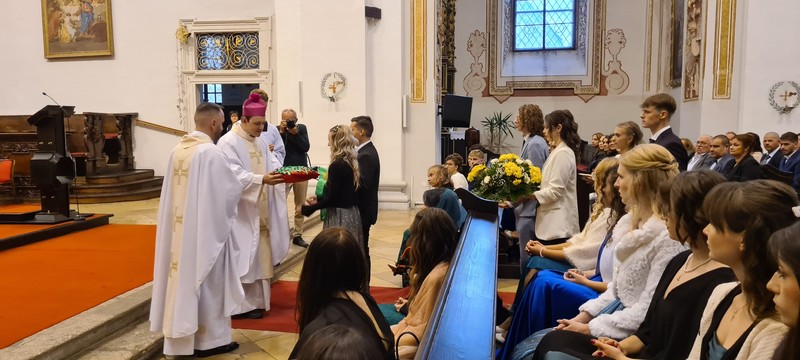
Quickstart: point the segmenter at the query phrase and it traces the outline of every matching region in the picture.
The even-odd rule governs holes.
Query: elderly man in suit
[[[640,117],[642,120],[642,127],[650,130],[652,134],[649,142],[663,146],[671,153],[678,163],[680,171],[686,171],[689,160],[689,156],[680,139],[671,129],[670,123],[670,119],[677,109],[676,100],[668,94],[662,93],[648,97],[641,105],[642,111]]]
[[[350,126],[354,135],[359,142],[357,149],[358,154],[357,157],[359,168],[360,180],[360,184],[358,192],[358,205],[362,223],[362,227],[364,242],[364,253],[366,258],[367,270],[367,286],[369,283],[370,273],[369,236],[371,225],[375,224],[377,220],[378,206],[378,194],[380,175],[380,162],[377,150],[371,140],[374,128],[371,118],[365,115],[352,118]]]
[[[713,164],[714,160],[711,156],[710,153],[711,136],[706,134],[702,134],[698,139],[695,146],[695,154],[690,160],[687,167],[687,171],[696,170],[707,169]]]
[[[780,138],[781,149],[785,157],[779,170],[793,174],[792,187],[800,194],[800,151],[798,151],[798,137],[797,133],[787,132],[782,134]]]
[[[779,133],[774,132],[769,132],[764,135],[763,144],[764,153],[760,162],[763,165],[770,165],[777,169],[780,169],[784,156],[781,150]]]
[[[713,137],[711,141],[709,154],[713,161],[709,169],[716,171],[723,175],[729,171],[734,166],[735,162],[734,158],[729,154],[729,150],[730,143],[728,139],[725,135],[720,134]]]

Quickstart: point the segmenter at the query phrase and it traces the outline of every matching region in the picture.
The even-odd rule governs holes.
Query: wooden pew
[[[497,296],[497,264],[499,228],[498,209],[497,203],[479,198],[467,190],[457,188],[456,192],[469,213],[462,230],[458,246],[429,322],[425,335],[421,340],[415,359],[494,359],[495,304]]]

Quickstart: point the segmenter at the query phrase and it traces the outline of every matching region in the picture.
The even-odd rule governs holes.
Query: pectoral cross
[[[181,180],[180,182],[181,177],[188,177],[189,171],[188,165],[185,169],[183,165],[184,160],[178,160],[178,164],[177,168],[173,168],[173,176],[175,176],[177,180],[177,185],[181,185]]]

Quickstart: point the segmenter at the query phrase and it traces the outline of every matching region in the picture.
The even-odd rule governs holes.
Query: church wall
[[[488,90],[483,90],[483,96],[474,96],[471,125],[481,131],[482,140],[485,144],[487,135],[479,122],[494,112],[512,113],[514,117],[520,105],[531,103],[539,105],[545,114],[558,109],[570,109],[580,126],[579,131],[582,138],[589,139],[592,133],[601,132],[608,134],[612,132],[616,124],[625,121],[639,121],[640,103],[647,96],[657,92],[654,84],[649,91],[645,89],[646,50],[646,27],[648,20],[647,1],[627,0],[612,0],[606,2],[606,24],[604,33],[612,29],[622,29],[627,42],[618,57],[622,64],[622,68],[629,77],[629,86],[621,94],[597,96],[586,102],[574,95],[560,96],[513,96],[502,103],[488,95]],[[486,1],[457,1],[455,40],[456,56],[455,94],[460,95],[467,95],[464,85],[464,79],[470,72],[474,58],[466,49],[471,34],[477,31],[486,33]],[[517,152],[522,142],[521,135],[515,132],[515,137],[507,139],[506,151]],[[478,59],[484,72],[488,72],[487,50]],[[653,52],[650,65],[654,68],[651,78],[655,79],[656,72],[657,53]],[[602,62],[605,68],[611,59],[610,53],[604,49]]]
[[[144,1],[114,1],[112,9],[114,52],[113,57],[81,58],[50,60],[44,58],[42,39],[41,1],[18,1],[6,3],[0,15],[0,28],[5,35],[2,41],[3,55],[0,62],[0,114],[8,115],[33,113],[43,106],[52,103],[40,93],[44,90],[63,105],[75,105],[77,112],[138,112],[141,119],[169,127],[183,129],[176,106],[179,98],[175,33],[179,19],[189,18],[222,20],[233,19],[251,19],[256,16],[273,16],[273,0],[232,0],[223,2],[208,0],[178,0],[166,2],[148,0]],[[178,141],[177,137],[142,128],[136,128],[134,150],[137,168],[154,168],[157,174],[163,175],[170,151]]]
[[[787,115],[781,115],[770,106],[768,98],[771,87],[779,81],[793,81],[800,84],[800,67],[797,62],[800,57],[800,48],[797,44],[796,36],[790,34],[797,34],[797,17],[800,12],[800,2],[787,0],[773,2],[739,1],[738,15],[743,21],[744,35],[737,38],[737,50],[744,53],[739,81],[742,87],[740,130],[757,132],[761,135],[769,131],[781,133],[791,131],[800,132],[800,109],[795,109]]]

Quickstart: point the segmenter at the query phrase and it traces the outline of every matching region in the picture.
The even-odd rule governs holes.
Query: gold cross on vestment
[[[177,227],[178,224],[183,225],[183,218],[185,218],[181,215],[174,215],[173,224],[173,231],[175,231]],[[177,213],[177,206],[175,210]]]
[[[175,260],[174,259],[171,263],[170,268],[169,277],[172,277],[174,273],[176,273],[178,269],[178,262]]]
[[[255,157],[258,165],[262,164],[261,159],[262,159],[261,152],[257,150],[253,152],[249,152],[251,159],[254,157]]]
[[[185,169],[183,165],[184,160],[178,160],[178,164],[177,168],[173,168],[173,175],[176,177],[177,181],[177,185],[181,185],[180,178],[183,177],[188,177],[189,171],[188,165]]]

